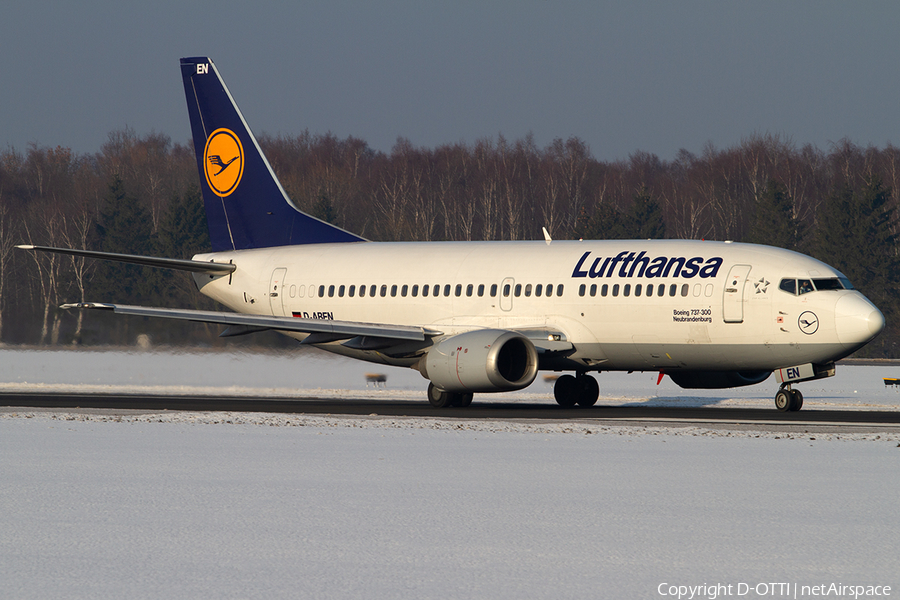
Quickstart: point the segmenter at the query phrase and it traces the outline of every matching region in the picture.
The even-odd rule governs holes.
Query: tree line
[[[429,148],[417,147],[401,137],[389,153],[372,150],[362,139],[305,133],[295,136],[261,136],[260,143],[292,201],[305,212],[373,240],[507,240],[542,239],[542,226],[556,239],[664,238],[729,240],[756,242],[802,251],[837,267],[885,312],[889,329],[863,352],[871,356],[897,356],[898,331],[893,318],[900,307],[896,209],[900,193],[900,149],[863,147],[844,139],[824,151],[809,144],[801,147],[778,135],[754,135],[727,149],[707,145],[699,155],[682,149],[670,162],[643,151],[614,162],[597,161],[580,138],[558,139],[540,148],[530,136],[514,141],[499,137]],[[20,243],[186,258],[209,247],[193,147],[156,133],[141,136],[126,128],[112,132],[98,153],[80,155],[66,148],[31,145],[24,153],[11,148],[0,154],[0,342],[35,344],[132,344],[137,333],[149,332],[157,343],[218,344],[217,328],[116,318],[103,314],[60,311],[62,302],[90,300],[213,309],[215,305],[197,293],[186,274],[13,250]]]

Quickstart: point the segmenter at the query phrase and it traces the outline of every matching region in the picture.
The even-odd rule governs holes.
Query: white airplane
[[[589,373],[616,370],[661,372],[683,388],[727,388],[761,383],[774,372],[780,385],[774,401],[779,411],[799,411],[804,397],[791,385],[835,375],[834,362],[867,344],[884,329],[884,315],[837,270],[803,254],[766,246],[725,242],[674,240],[626,241],[556,241],[516,242],[371,242],[298,211],[287,197],[212,61],[205,57],[180,59],[213,251],[182,260],[30,246],[26,248],[191,271],[199,290],[235,312],[215,312],[90,303],[63,306],[228,325],[223,337],[271,329],[327,351],[367,361],[417,369],[429,381],[427,397],[434,407],[469,406],[475,393],[504,392],[529,387],[540,370],[574,372],[558,377],[553,391],[558,404],[591,406],[598,400],[599,384]]]

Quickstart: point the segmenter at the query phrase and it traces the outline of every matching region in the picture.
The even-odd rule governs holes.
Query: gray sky
[[[755,133],[780,134],[800,146],[811,142],[823,149],[845,137],[861,145],[900,144],[900,79],[890,66],[897,63],[900,2],[755,1],[477,2],[338,1],[293,3],[267,1],[157,2],[12,0],[3,7],[0,27],[0,147],[24,151],[29,143],[68,146],[79,152],[98,152],[110,131],[127,126],[142,135],[156,130],[186,143],[190,133],[178,63],[180,56],[211,56],[255,133],[294,135],[303,131],[361,137],[375,149],[389,151],[399,135],[426,147],[499,135],[516,140],[531,132],[541,148],[556,138],[581,137],[600,160],[625,159],[633,151],[646,151],[670,161],[681,147],[699,154],[707,142],[724,149]]]

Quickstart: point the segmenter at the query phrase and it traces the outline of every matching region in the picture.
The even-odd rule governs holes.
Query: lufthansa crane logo
[[[805,311],[800,316],[798,320],[798,324],[802,332],[809,335],[813,334],[817,331],[819,324],[817,316],[812,311]]]
[[[229,195],[237,188],[242,176],[244,164],[244,155],[242,145],[237,135],[232,131],[226,128],[215,129],[208,138],[204,152],[204,171],[207,183],[215,194],[221,197],[225,197]]]

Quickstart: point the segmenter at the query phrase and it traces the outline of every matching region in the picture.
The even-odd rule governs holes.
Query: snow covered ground
[[[339,418],[252,414],[88,415],[16,410],[0,412],[0,598],[618,598],[689,597],[693,585],[695,597],[814,597],[813,586],[891,586],[890,597],[900,594],[900,521],[900,434],[763,433],[565,423],[446,422],[426,419]],[[363,373],[377,369],[314,353],[257,356],[208,353],[178,355],[107,352],[27,352],[0,349],[0,389],[94,386],[108,390],[183,389],[283,395],[317,390],[357,396],[366,389]],[[600,376],[606,403],[771,403],[772,384],[708,394],[686,393],[650,374]],[[808,404],[896,410],[900,397],[880,379],[898,374],[891,367],[843,367],[835,378],[803,386]],[[382,369],[388,376],[388,393],[421,398],[424,381],[416,372]],[[540,381],[511,401],[550,401],[550,385]],[[855,597],[848,589],[831,597]]]

